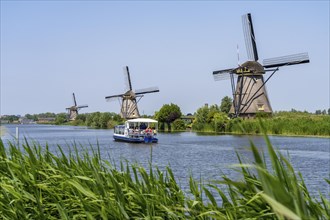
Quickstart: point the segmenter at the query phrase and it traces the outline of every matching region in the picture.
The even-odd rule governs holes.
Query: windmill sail
[[[267,59],[263,60],[263,66],[266,68],[280,67],[283,66],[294,65],[298,64],[309,63],[310,60],[309,59],[308,53],[298,53],[300,54],[296,54],[279,57]]]
[[[227,69],[216,71],[214,71],[213,74],[214,80],[218,81],[222,80],[226,80],[230,78],[230,74],[231,75],[235,73],[235,69],[233,68],[229,68],[231,69]]]
[[[132,87],[130,75],[128,66],[126,66],[122,69],[125,71],[123,71],[125,79],[126,85],[127,90],[132,90]]]
[[[251,60],[256,61],[259,59],[257,49],[255,36],[252,22],[252,18],[250,13],[247,14],[242,16],[243,29],[246,47],[247,53],[248,58]]]
[[[140,89],[135,91],[135,94],[138,95],[150,93],[160,92],[159,91],[158,87],[149,87],[151,88]]]

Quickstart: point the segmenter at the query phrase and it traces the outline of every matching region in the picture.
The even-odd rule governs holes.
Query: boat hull
[[[157,143],[158,141],[158,139],[154,137],[150,137],[146,136],[142,137],[129,137],[121,135],[115,135],[114,133],[113,137],[115,141],[127,142],[132,143]]]

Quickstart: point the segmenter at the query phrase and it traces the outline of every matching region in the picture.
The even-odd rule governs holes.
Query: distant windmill
[[[83,105],[77,106],[76,97],[75,99],[75,95],[73,92],[72,96],[73,94],[73,106],[66,108],[67,111],[68,109],[69,119],[71,121],[76,120],[76,118],[78,114],[78,110],[82,109],[80,108],[85,108],[89,106],[87,105]]]
[[[231,83],[233,95],[233,103],[230,112],[235,117],[254,117],[257,112],[263,112],[272,113],[272,109],[267,94],[265,85],[275,72],[279,70],[279,67],[298,64],[309,63],[309,58],[308,53],[302,53],[268,59],[263,60],[263,66],[258,61],[258,55],[255,37],[253,27],[251,15],[250,13],[242,16],[243,29],[248,58],[250,60],[235,68],[226,69],[212,72],[215,80],[231,79]],[[263,75],[267,71],[273,72],[269,76],[265,81]],[[237,81],[236,85],[234,80],[237,76]]]
[[[122,118],[127,119],[137,118],[140,117],[137,104],[143,96],[144,94],[151,93],[159,92],[159,89],[156,87],[149,88],[137,90],[134,93],[133,91],[130,76],[129,69],[127,65],[125,68],[124,66],[124,73],[125,77],[127,80],[127,87],[128,87],[126,92],[122,94],[115,95],[104,97],[108,101],[119,100],[121,103],[121,110],[120,114]]]

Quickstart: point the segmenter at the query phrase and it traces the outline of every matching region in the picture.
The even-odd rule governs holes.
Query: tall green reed
[[[245,163],[237,152],[238,163],[233,169],[241,174],[241,180],[233,180],[222,174],[222,180],[204,184],[201,178],[198,182],[191,176],[189,180],[189,195],[183,192],[177,183],[172,169],[167,166],[164,171],[152,165],[152,150],[149,169],[121,160],[119,168],[115,166],[113,162],[102,160],[99,145],[86,147],[73,144],[67,154],[59,145],[57,155],[50,152],[48,144],[43,147],[36,143],[30,144],[26,139],[21,148],[10,142],[7,147],[0,140],[0,216],[4,219],[330,219],[329,202],[326,197],[320,194],[320,198],[312,198],[309,193],[301,175],[296,173],[288,160],[273,148],[267,136],[265,136],[268,153],[262,152],[251,142],[250,146],[254,159],[253,163]],[[326,180],[329,185],[330,181]]]

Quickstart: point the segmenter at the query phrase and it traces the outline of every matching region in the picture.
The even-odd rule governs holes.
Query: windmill
[[[124,70],[124,74],[127,81],[127,90],[125,93],[116,95],[108,96],[104,98],[108,101],[119,100],[121,105],[121,110],[120,114],[122,118],[127,119],[131,119],[140,117],[137,104],[144,95],[144,94],[151,93],[159,92],[159,90],[157,87],[153,87],[144,89],[137,90],[133,92],[130,75],[128,66],[127,66],[123,68]]]
[[[261,112],[272,113],[272,109],[270,104],[265,85],[268,81],[279,69],[279,67],[300,64],[309,63],[309,58],[308,53],[302,53],[267,59],[263,60],[263,66],[257,61],[259,60],[251,15],[249,12],[248,14],[242,16],[243,29],[247,53],[249,60],[240,65],[236,68],[225,69],[213,72],[214,80],[222,80],[230,78],[233,96],[233,102],[229,113],[236,117],[254,117],[257,112]],[[265,80],[263,75],[267,72],[271,72],[267,79]],[[235,85],[235,78],[238,79]]]
[[[69,119],[71,121],[75,120],[78,114],[78,110],[82,109],[80,108],[85,108],[89,106],[87,105],[83,105],[77,106],[76,97],[75,99],[75,95],[74,93],[72,94],[73,98],[73,106],[66,108],[67,111],[68,109]]]

